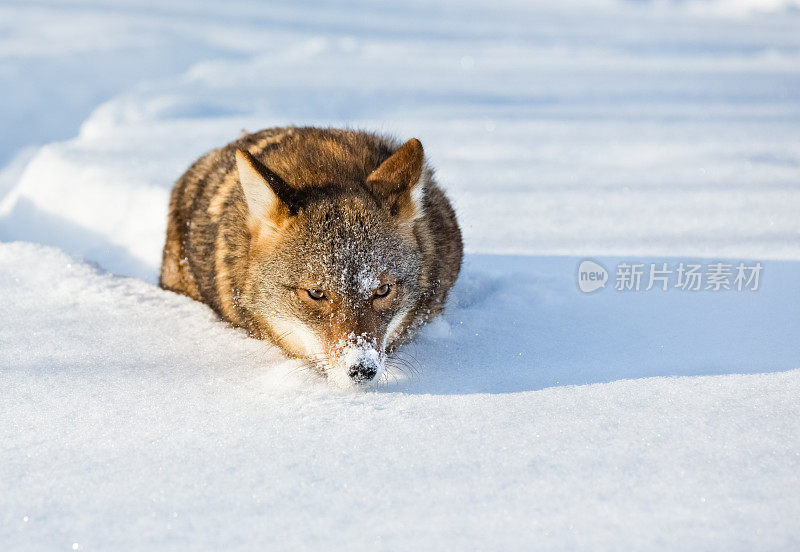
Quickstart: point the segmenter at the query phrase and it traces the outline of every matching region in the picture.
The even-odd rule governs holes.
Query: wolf
[[[440,314],[460,270],[463,250],[461,232],[449,200],[436,182],[420,141],[413,138],[401,144],[393,138],[356,130],[288,127],[267,129],[244,136],[199,158],[182,176],[171,191],[166,238],[159,281],[161,287],[208,304],[221,319],[281,348],[288,356],[305,360],[309,368],[340,387],[362,388],[381,378],[388,357],[401,344],[409,341],[418,327]]]

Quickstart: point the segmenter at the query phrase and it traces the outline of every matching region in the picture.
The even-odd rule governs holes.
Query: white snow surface
[[[800,14],[796,0],[491,2],[323,3],[43,0],[0,2],[0,299],[0,548],[12,550],[444,550],[794,550],[800,548],[800,215]],[[385,379],[369,392],[335,390],[268,345],[220,322],[206,306],[156,288],[170,186],[194,158],[248,130],[286,124],[348,126],[419,138],[459,214],[468,255],[446,311],[387,364]],[[759,291],[615,291],[613,268],[623,263],[763,263]],[[576,284],[577,266],[588,258],[613,271],[607,288],[583,295]]]

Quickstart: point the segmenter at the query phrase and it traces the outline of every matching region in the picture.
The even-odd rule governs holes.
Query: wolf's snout
[[[350,367],[348,373],[349,376],[354,382],[359,383],[370,381],[377,375],[377,366],[371,363],[364,362]]]

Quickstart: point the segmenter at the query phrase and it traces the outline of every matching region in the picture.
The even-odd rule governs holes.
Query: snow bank
[[[203,152],[235,138],[241,130],[291,123],[363,127],[420,138],[459,210],[469,252],[556,255],[677,255],[800,259],[799,177],[800,53],[797,13],[742,21],[678,17],[682,10],[650,11],[636,5],[580,7],[569,3],[558,8],[512,4],[504,8],[443,4],[436,8],[412,7],[407,14],[362,8],[365,19],[347,23],[339,11],[325,8],[310,30],[300,25],[302,7],[247,22],[248,5],[221,26],[214,26],[215,7],[196,8],[204,46],[196,48],[198,60],[185,74],[144,83],[103,104],[83,123],[79,137],[41,150],[0,206],[6,220],[0,237],[43,242],[99,261],[112,271],[154,280],[164,228],[164,199],[176,177]],[[160,40],[182,41],[184,5],[168,13],[172,27],[134,9],[127,6],[156,29]],[[96,255],[104,246],[118,251],[110,263]],[[229,55],[220,50],[224,26],[228,39]],[[242,39],[233,41],[231,28],[241,29]]]
[[[0,284],[6,293],[5,316],[16,323],[0,327],[1,351],[0,439],[7,444],[0,467],[0,540],[10,549],[68,549],[75,542],[84,550],[320,548],[366,549],[562,549],[675,548],[773,549],[797,546],[796,516],[800,513],[800,439],[796,430],[800,372],[687,378],[658,378],[513,393],[492,393],[494,355],[504,355],[522,376],[538,364],[497,348],[479,356],[457,345],[468,341],[463,334],[504,331],[474,307],[469,319],[446,316],[451,332],[438,328],[418,345],[416,358],[424,359],[450,342],[450,363],[441,366],[455,396],[426,367],[406,394],[392,388],[365,394],[339,393],[298,379],[277,389],[263,380],[278,353],[218,323],[206,307],[142,282],[106,275],[53,249],[22,244],[0,244]],[[482,381],[484,386],[465,392],[462,379]],[[588,354],[584,368],[601,372]]]

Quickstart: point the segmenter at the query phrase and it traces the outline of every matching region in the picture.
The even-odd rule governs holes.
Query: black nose
[[[349,368],[349,377],[357,383],[369,381],[373,379],[377,372],[376,367],[370,364],[358,364]]]

